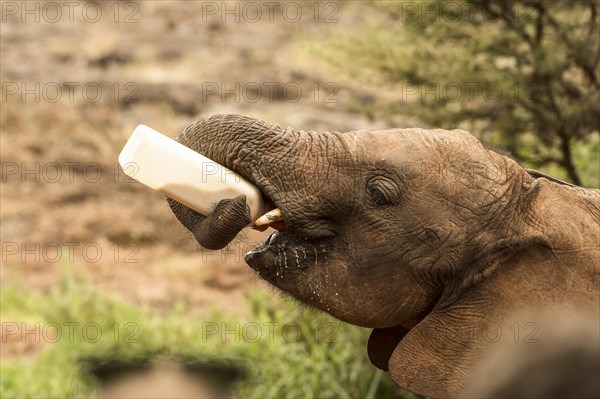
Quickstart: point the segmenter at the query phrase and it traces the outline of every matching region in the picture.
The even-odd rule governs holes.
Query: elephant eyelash
[[[375,204],[383,206],[387,205],[391,205],[389,200],[383,191],[377,187],[368,187],[367,190],[370,197],[373,201]]]
[[[388,178],[381,176],[377,176],[368,180],[367,185],[367,193],[372,202],[379,206],[387,206],[399,203],[400,199],[400,192],[398,187],[394,181]]]

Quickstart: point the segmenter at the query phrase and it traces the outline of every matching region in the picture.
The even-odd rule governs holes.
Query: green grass
[[[339,322],[326,315],[283,301],[274,301],[272,297],[262,292],[253,292],[247,299],[251,317],[241,320],[224,312],[214,311],[210,317],[200,318],[180,303],[164,314],[124,302],[118,298],[94,290],[84,278],[65,273],[59,286],[51,293],[42,293],[4,284],[0,293],[2,322],[39,322],[41,327],[56,322],[61,328],[63,335],[56,343],[48,344],[34,357],[19,357],[1,361],[0,396],[4,398],[17,397],[94,397],[99,382],[85,369],[86,359],[109,364],[116,359],[122,362],[137,359],[148,361],[171,359],[182,362],[199,362],[231,364],[244,369],[246,376],[234,385],[234,394],[240,397],[317,397],[322,398],[413,397],[393,385],[387,375],[377,370],[369,363],[366,353],[367,330]],[[76,322],[71,339],[64,323]],[[98,323],[88,329],[87,339],[83,332],[83,326]],[[54,340],[54,332],[47,329],[46,336]],[[96,340],[96,330],[102,330],[102,335]]]

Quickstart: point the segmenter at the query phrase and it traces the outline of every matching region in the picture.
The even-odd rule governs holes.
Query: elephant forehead
[[[376,154],[383,159],[396,159],[400,157],[405,162],[420,161],[442,157],[466,156],[470,157],[483,148],[477,139],[469,133],[463,130],[422,129],[414,128],[410,129],[394,129],[390,130],[357,132],[357,137],[360,141],[364,150],[372,154]]]

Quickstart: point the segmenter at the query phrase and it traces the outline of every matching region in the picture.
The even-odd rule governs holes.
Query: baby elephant
[[[472,382],[481,381],[479,361],[501,345],[535,345],[551,335],[536,322],[536,316],[558,320],[575,312],[599,318],[600,246],[600,191],[580,188],[521,167],[511,159],[484,148],[476,138],[464,130],[393,129],[377,131],[327,132],[300,131],[237,115],[217,115],[188,126],[177,138],[180,142],[242,175],[261,190],[272,208],[280,208],[283,219],[272,226],[279,230],[245,256],[245,261],[267,281],[305,303],[317,307],[346,322],[373,329],[367,349],[374,365],[389,372],[395,383],[417,393],[435,397],[460,397],[468,393]],[[192,232],[200,244],[211,249],[224,248],[251,219],[243,197],[221,201],[212,215],[205,217],[169,198],[169,203],[177,218]]]

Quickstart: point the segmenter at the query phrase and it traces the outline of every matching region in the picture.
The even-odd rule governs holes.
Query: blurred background
[[[244,264],[243,254],[271,233],[246,232],[222,252],[203,251],[171,213],[163,196],[125,177],[116,160],[134,126],[144,123],[172,137],[197,118],[217,113],[240,113],[305,130],[351,130],[394,127],[467,128],[485,144],[510,155],[527,166],[586,187],[600,187],[600,125],[599,16],[597,1],[458,1],[335,2],[89,1],[1,1],[0,47],[2,188],[0,193],[2,258],[0,318],[2,323],[0,396],[5,397],[354,397],[417,397],[391,384],[389,376],[371,366],[365,351],[369,330],[347,325],[305,308],[267,286]]]

